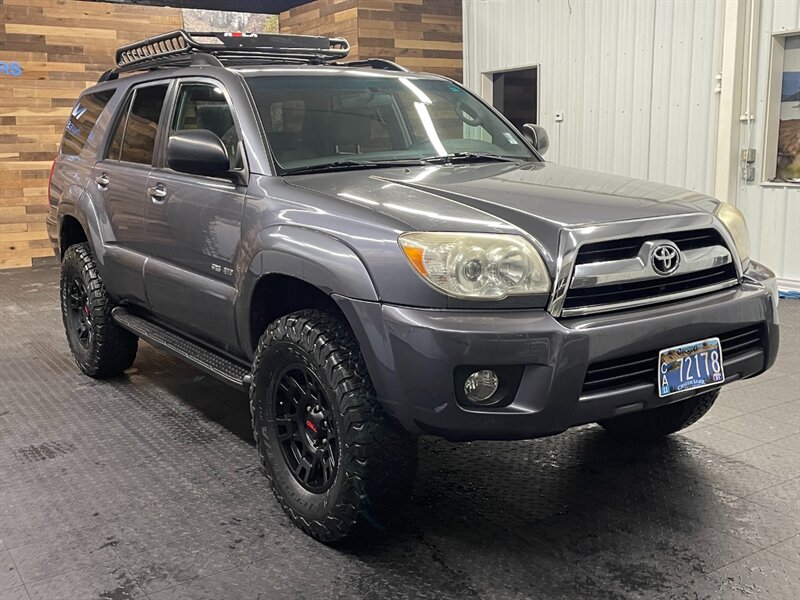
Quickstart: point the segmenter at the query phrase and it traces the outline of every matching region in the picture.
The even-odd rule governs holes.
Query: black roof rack
[[[346,39],[299,35],[245,33],[241,32],[190,32],[183,30],[176,30],[126,45],[117,49],[115,58],[117,67],[106,72],[100,78],[100,82],[118,78],[119,73],[157,68],[164,66],[184,66],[194,64],[210,64],[221,66],[223,61],[245,62],[251,60],[271,59],[277,62],[303,64],[320,64],[346,57],[351,47]]]

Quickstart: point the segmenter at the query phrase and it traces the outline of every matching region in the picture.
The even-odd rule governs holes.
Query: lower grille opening
[[[655,386],[657,376],[659,347],[647,352],[591,364],[587,370],[582,391],[582,395],[642,384],[649,384]],[[760,326],[751,326],[722,334],[718,336],[721,342],[724,361],[738,357],[754,349],[763,349],[762,330]]]

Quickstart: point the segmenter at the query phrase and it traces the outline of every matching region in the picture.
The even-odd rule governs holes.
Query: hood
[[[504,232],[525,232],[538,241],[547,258],[552,260],[557,251],[559,234],[562,229],[606,222],[712,212],[718,203],[713,198],[672,186],[622,176],[599,173],[541,162],[521,165],[514,163],[493,163],[422,166],[418,167],[348,171],[285,177],[286,182],[366,207],[407,225],[408,230]]]

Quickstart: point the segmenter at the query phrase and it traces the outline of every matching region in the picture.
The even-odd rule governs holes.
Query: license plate
[[[661,350],[659,354],[658,382],[659,396],[663,397],[679,392],[721,384],[724,380],[724,374],[721,344],[719,338],[711,338]]]

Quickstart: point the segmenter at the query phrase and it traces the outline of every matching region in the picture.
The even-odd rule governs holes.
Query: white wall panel
[[[711,190],[709,142],[714,137],[716,121],[716,100],[713,91],[718,61],[720,2],[662,2],[627,0],[601,2],[552,0],[465,0],[465,83],[476,91],[483,91],[483,73],[532,64],[539,64],[539,122],[550,131],[552,145],[548,158],[562,164],[663,181],[701,191]],[[566,115],[563,123],[555,123],[554,113],[560,111]]]

